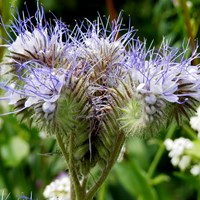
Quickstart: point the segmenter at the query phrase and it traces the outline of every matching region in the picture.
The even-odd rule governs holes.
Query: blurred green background
[[[153,138],[146,140],[133,137],[128,140],[124,160],[116,164],[107,180],[100,190],[96,198],[99,200],[152,200],[156,199],[161,200],[187,200],[200,199],[200,182],[199,177],[193,177],[187,173],[181,172],[172,166],[163,145],[164,137],[176,138],[182,136],[188,137],[193,140],[196,134],[189,126],[188,122],[186,121],[179,127],[172,123],[168,129],[164,130]],[[72,28],[75,24],[75,20],[80,21],[86,18],[92,21],[96,19],[97,15],[116,17],[122,10],[124,22],[128,26],[130,23],[137,31],[136,37],[138,37],[142,40],[146,39],[149,46],[152,42],[157,47],[162,41],[163,37],[167,38],[170,42],[172,46],[181,47],[184,40],[187,41],[190,37],[191,49],[200,37],[200,0],[194,0],[189,1],[181,0],[126,0],[122,1],[100,0],[40,0],[39,2],[44,6],[47,17],[53,17],[53,14],[67,24]],[[31,129],[24,124],[20,124],[16,119],[14,115],[0,117],[0,193],[5,192],[4,200],[7,194],[11,194],[8,199],[22,199],[23,195],[41,200],[45,198],[42,195],[44,188],[48,184],[60,173],[66,169],[53,137],[47,136],[33,128]],[[33,0],[27,0],[26,3],[22,0],[0,0],[0,13],[5,24],[9,24],[12,19],[11,13],[15,14],[16,7],[20,13],[28,7],[30,15],[34,15],[37,7],[37,1]],[[4,102],[0,102],[0,113],[5,113],[9,109]],[[2,26],[0,31],[1,37],[7,38]],[[4,52],[4,48],[0,48],[0,58],[2,58]],[[5,40],[0,40],[2,44]]]

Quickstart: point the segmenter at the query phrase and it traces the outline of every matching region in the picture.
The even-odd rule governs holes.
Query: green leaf
[[[29,153],[29,147],[28,143],[19,137],[15,136],[11,138],[10,138],[6,144],[2,145],[1,150],[2,157],[5,162],[5,165],[11,167],[15,167],[20,164],[20,163]]]
[[[163,182],[167,182],[170,181],[170,177],[168,175],[164,174],[160,174],[154,178],[153,179],[152,181],[151,179],[151,184],[153,185],[157,185]]]
[[[151,199],[152,200],[156,200],[157,198],[154,188],[150,186],[150,182],[147,177],[147,176],[143,170],[133,161],[129,162],[123,162],[119,164],[117,164],[114,168],[115,171],[119,180],[126,190],[134,197],[140,198],[142,200],[147,200]]]

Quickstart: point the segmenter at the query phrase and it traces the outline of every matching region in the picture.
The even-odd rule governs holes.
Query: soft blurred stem
[[[114,4],[113,0],[106,0],[106,4],[111,20],[111,21],[115,20],[117,18],[117,14]]]
[[[109,161],[107,165],[103,170],[99,178],[95,183],[92,188],[88,191],[86,198],[86,200],[91,200],[93,198],[97,191],[101,186],[104,182],[112,168],[116,161],[118,157],[125,140],[125,135],[123,133],[119,133],[118,137],[115,143],[115,146],[112,153],[110,154],[113,156],[111,156]]]
[[[187,124],[183,124],[182,127],[183,129],[188,135],[192,140],[196,140],[197,139],[197,135],[196,134]]]
[[[98,193],[97,199],[100,200],[105,200],[106,194],[106,190],[107,186],[106,182],[104,182],[101,187]]]
[[[15,8],[17,3],[19,2],[16,0],[5,1],[1,0],[0,3],[0,15],[5,24],[6,24],[10,23],[11,13],[13,8]],[[0,19],[0,37],[1,35],[0,41],[0,45],[4,44],[4,40],[2,38],[6,39],[7,37],[6,33],[4,29],[4,26],[2,26],[2,22]],[[5,48],[0,47],[0,62],[1,60],[2,59],[4,54]]]
[[[165,150],[165,148],[164,143],[162,143],[159,148],[149,168],[148,173],[147,173],[149,178],[152,178],[159,162]],[[172,122],[171,125],[170,125],[167,133],[165,139],[170,138],[172,137],[174,132],[175,132],[176,127],[176,123]]]
[[[200,189],[198,189],[197,192],[197,200],[200,200]]]
[[[185,19],[185,23],[189,39],[190,39],[190,43],[192,51],[196,50],[195,49],[195,41],[193,33],[193,30],[191,24],[189,12],[186,0],[181,0],[180,3],[181,1],[181,5],[183,10],[183,14]],[[193,65],[197,65],[199,63],[198,59],[194,59],[192,62]]]
[[[4,166],[4,164],[1,158],[1,153],[0,155],[0,172],[1,172],[0,174],[2,178],[6,188],[7,189],[9,194],[9,198],[14,199],[15,199],[14,194],[13,188],[10,181],[9,180],[6,170]]]

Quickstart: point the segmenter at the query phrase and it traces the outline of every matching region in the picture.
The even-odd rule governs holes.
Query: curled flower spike
[[[51,68],[59,67],[60,65],[64,68],[68,60],[70,60],[70,55],[73,50],[69,40],[71,40],[65,36],[67,32],[69,36],[70,35],[68,30],[65,24],[60,21],[56,19],[54,21],[55,25],[50,24],[46,21],[43,8],[38,7],[38,9],[34,17],[34,19],[28,15],[28,17],[23,16],[23,18],[21,18],[18,13],[18,16],[10,27],[12,33],[17,37],[14,41],[10,35],[8,36],[11,40],[7,46],[8,52],[7,59],[6,63],[11,64],[16,62],[20,62],[22,63],[31,60],[37,60],[43,62]],[[67,42],[63,42],[63,38],[65,38]],[[35,20],[36,23],[32,22]]]
[[[28,114],[32,114],[31,118],[34,118],[34,121],[41,120],[46,120],[50,122],[55,114],[58,99],[60,98],[61,92],[66,83],[66,73],[64,69],[52,69],[46,66],[40,64],[34,61],[29,61],[22,64],[18,62],[18,68],[17,73],[18,79],[17,81],[13,81],[9,84],[6,83],[2,84],[3,89],[7,90],[6,95],[10,105],[14,105],[16,114],[22,114],[22,119],[26,119]],[[34,113],[31,112],[34,110]]]
[[[117,20],[110,23],[108,18],[105,26],[101,17],[98,17],[96,21],[92,23],[88,20],[86,20],[87,24],[86,26],[80,25],[82,26],[77,26],[77,31],[79,35],[80,41],[82,42],[78,49],[80,53],[79,54],[84,62],[85,60],[85,65],[89,67],[90,70],[93,69],[93,76],[97,81],[98,84],[106,86],[113,86],[120,75],[121,71],[123,70],[125,61],[127,58],[127,49],[131,43],[133,39],[135,32],[132,28],[129,28],[126,33],[120,36],[121,32],[125,30],[124,29],[122,23],[122,19],[120,15]],[[86,30],[85,32],[84,27]]]
[[[178,122],[182,112],[187,117],[194,109],[195,101],[199,101],[200,94],[199,89],[200,79],[199,70],[199,66],[193,66],[190,64],[192,60],[199,56],[195,51],[188,60],[185,57],[186,52],[182,53],[175,49],[170,48],[164,40],[158,52],[154,49],[151,50],[147,49],[145,43],[141,43],[137,41],[130,51],[130,56],[127,62],[127,76],[124,80],[128,84],[122,92],[126,90],[127,96],[132,99],[124,109],[124,114],[121,120],[129,133],[141,135],[141,131],[151,130],[152,134],[156,129],[162,127],[161,124],[166,125],[169,115],[175,115]]]

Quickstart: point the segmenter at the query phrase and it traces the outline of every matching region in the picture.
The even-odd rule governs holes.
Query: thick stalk
[[[107,165],[103,170],[99,178],[95,184],[93,186],[88,192],[86,196],[85,200],[91,200],[94,196],[97,191],[104,182],[112,168],[116,161],[119,155],[121,149],[124,143],[125,139],[125,135],[122,133],[120,133],[115,143],[115,146],[112,153],[109,161]]]
[[[81,186],[77,175],[77,171],[75,166],[74,165],[75,163],[73,153],[74,155],[74,146],[75,138],[73,133],[71,133],[69,137],[69,157],[68,164],[70,176],[70,179],[72,187],[74,190],[76,195],[76,199],[79,200],[83,200],[83,198],[82,194],[83,194]]]
[[[69,158],[69,154],[67,152],[61,136],[58,131],[56,134],[56,138],[59,146],[63,155],[65,159],[66,163],[68,166],[69,168],[69,162],[68,164]],[[74,188],[74,184],[72,180],[71,171],[70,174],[70,194],[71,200],[76,200],[76,197]]]

